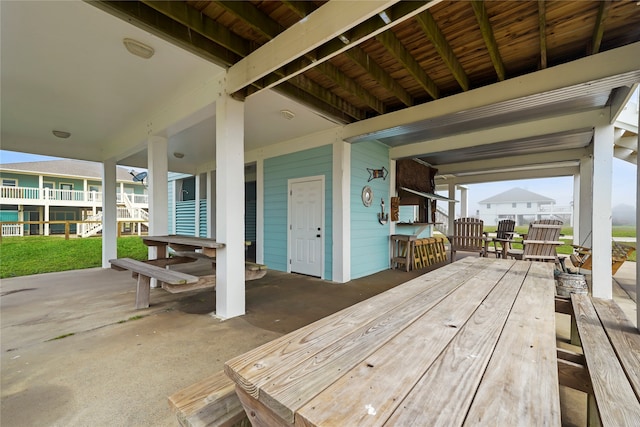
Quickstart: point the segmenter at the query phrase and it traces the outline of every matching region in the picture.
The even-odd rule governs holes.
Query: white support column
[[[103,224],[102,237],[102,268],[110,268],[109,259],[117,258],[117,217],[116,184],[116,172],[117,168],[115,160],[110,159],[102,163],[102,187],[103,191],[102,202],[102,220]]]
[[[333,145],[333,220],[333,275],[332,280],[339,283],[345,283],[351,280],[351,236],[350,232],[351,228],[350,219],[350,196],[351,144],[345,143],[339,135]]]
[[[194,188],[195,196],[195,216],[194,220],[195,236],[200,237],[200,220],[201,216],[200,207],[200,202],[201,194],[200,196],[201,188],[201,174],[197,173],[194,177],[195,185],[195,190]]]
[[[578,240],[580,233],[579,217],[580,213],[580,174],[575,174],[573,177],[573,193],[572,210],[571,225],[573,228],[573,244],[579,244]]]
[[[578,206],[577,208],[579,215],[576,219],[579,232],[577,236],[578,244],[588,247],[592,247],[592,220],[591,211],[593,204],[593,155],[580,159],[580,174]]]
[[[460,200],[460,205],[461,211],[460,216],[463,217],[467,217],[469,216],[468,207],[468,188],[464,186],[459,186],[458,188],[459,188],[461,193]]]
[[[219,97],[216,101],[216,241],[225,244],[225,248],[217,252],[216,269],[216,313],[218,317],[229,318],[245,314],[245,289],[244,266],[245,252],[244,195],[245,191],[244,178],[244,103],[233,99],[225,94]]]
[[[455,214],[455,202],[451,200],[448,204],[448,222],[447,229],[449,233],[452,233],[454,228]],[[448,198],[455,201],[455,184],[451,182],[448,186]]]
[[[259,157],[256,161],[256,262],[260,264],[264,264],[264,161],[262,157]]]
[[[44,235],[49,237],[50,233],[50,224],[47,222],[50,221],[50,204],[48,203],[44,205],[44,221],[48,221],[44,223]]]
[[[215,182],[215,174],[211,171],[207,171],[206,176],[206,198],[207,202],[206,206],[207,212],[206,211],[207,223],[207,238],[215,238]]]
[[[611,249],[612,241],[611,202],[614,132],[614,125],[607,124],[595,127],[594,138],[593,177],[593,203],[591,212],[593,229],[592,236],[592,281],[593,285],[592,292],[594,297],[612,299],[612,273],[611,269],[612,261]]]
[[[636,213],[638,208],[640,206],[640,163],[636,163]],[[636,295],[640,295],[640,262],[636,261]],[[639,331],[640,329],[640,309],[637,309],[637,301],[636,303],[636,308],[637,320],[636,325]],[[636,214],[636,232],[640,227],[640,215]],[[640,134],[636,135],[637,142],[637,146],[640,147]],[[638,128],[640,131],[640,113],[638,116]],[[638,247],[638,241],[636,237],[636,247]]]
[[[153,136],[148,139],[147,147],[148,155],[148,179],[149,211],[149,235],[165,235],[168,231],[168,161],[167,154],[168,142],[166,138],[157,136]],[[150,246],[148,249],[148,255],[150,259],[157,258],[165,258],[167,253],[158,253],[158,248]],[[157,287],[157,281],[151,278],[151,287]]]

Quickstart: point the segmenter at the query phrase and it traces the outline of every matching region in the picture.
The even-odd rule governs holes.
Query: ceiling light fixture
[[[345,44],[345,45],[350,43],[350,40],[344,35],[342,34],[337,37]]]
[[[184,157],[184,153],[178,152],[174,152],[173,154],[175,158],[182,159]]]
[[[153,56],[155,52],[154,48],[147,45],[136,40],[129,38],[124,38],[123,43],[127,50],[132,54],[140,57],[145,59],[149,59]]]
[[[70,137],[71,135],[71,133],[66,131],[54,130],[52,132],[54,136],[55,136],[62,139],[66,139]]]
[[[286,119],[289,120],[293,119],[295,117],[295,113],[292,112],[292,111],[284,109],[280,111],[281,115]]]

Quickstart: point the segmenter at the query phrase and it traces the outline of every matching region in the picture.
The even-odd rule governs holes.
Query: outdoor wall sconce
[[[369,177],[368,182],[372,181],[373,179],[382,178],[384,181],[388,175],[388,172],[385,167],[380,168],[382,169],[376,169],[366,168],[369,173]]]
[[[381,211],[382,212],[378,213],[378,219],[379,223],[383,225],[387,223],[389,217],[387,212],[386,214],[384,210],[385,202],[384,204],[384,199],[381,199]]]

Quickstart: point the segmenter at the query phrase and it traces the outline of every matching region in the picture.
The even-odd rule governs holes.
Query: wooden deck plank
[[[457,289],[444,301],[434,307],[372,354],[364,359],[334,383],[299,410],[296,416],[296,423],[312,425],[383,425],[399,405],[404,406],[403,400],[412,389],[417,380],[426,372],[441,352],[461,331],[470,318],[476,317],[478,308],[501,280],[508,278],[510,286],[502,286],[507,290],[517,294],[517,286],[511,286],[514,275],[507,272],[514,262],[506,260],[481,277],[476,278],[466,287]],[[394,425],[434,425],[435,414],[427,414],[429,404],[418,405],[420,415],[427,417],[419,421],[404,419]],[[396,364],[398,352],[402,352],[407,364],[400,366]],[[430,391],[444,397],[447,393],[437,388]],[[450,390],[452,381],[449,377],[446,388]],[[410,411],[401,410],[406,416]],[[423,351],[427,345],[431,351]]]
[[[629,321],[620,307],[612,300],[607,300],[596,298],[592,298],[593,304],[598,314],[608,336],[611,341],[628,379],[638,399],[640,400],[640,333],[636,327]]]
[[[348,335],[328,346],[296,366],[288,366],[286,371],[279,377],[273,377],[260,389],[259,399],[274,409],[284,420],[293,421],[295,412],[309,400],[368,357],[394,337],[423,316],[423,314],[439,304],[442,299],[449,299],[452,292],[463,284],[467,289],[482,286],[483,280],[478,278],[478,269],[472,278],[456,281],[448,278],[431,287],[440,290],[432,293],[423,293],[403,303],[381,316],[376,312],[370,313],[372,321],[360,328],[355,329]],[[489,269],[485,275],[494,277],[493,284],[505,273],[499,269]],[[461,303],[457,299],[454,305]]]
[[[369,329],[374,328],[380,323],[380,319],[387,319],[390,312],[394,311],[398,305],[406,305],[408,300],[420,299],[428,302],[442,298],[478,272],[478,268],[465,262],[460,262],[446,270],[437,270],[426,275],[421,276],[406,283],[341,311],[281,338],[275,340],[225,363],[225,372],[251,396],[263,400],[266,396],[258,390],[276,377],[287,377],[292,368],[309,361],[312,365],[317,353],[324,351],[349,335],[353,336],[353,330],[358,329],[360,335]],[[293,422],[293,413],[288,408],[278,408],[284,411],[286,418]],[[254,360],[261,360],[258,364]]]
[[[528,269],[528,263],[518,263],[498,283],[469,320],[461,328],[444,352],[438,354],[438,358],[419,380],[409,395],[404,400],[385,425],[439,425],[458,426],[462,425],[479,383],[500,335],[502,329]]]
[[[589,371],[602,425],[607,426],[637,425],[640,418],[640,405],[632,387],[613,349],[609,343],[609,339],[598,319],[595,309],[588,295],[573,294],[571,296],[578,328],[587,366]]]
[[[533,262],[506,324],[465,421],[465,425],[501,425],[546,426],[561,425],[555,334],[555,312],[553,270],[553,264]],[[535,317],[531,315],[533,309],[538,313]],[[521,405],[514,408],[513,403]]]

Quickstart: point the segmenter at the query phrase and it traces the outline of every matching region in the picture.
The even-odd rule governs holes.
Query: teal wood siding
[[[351,150],[351,278],[353,279],[372,274],[389,268],[390,257],[389,250],[389,222],[383,226],[379,223],[377,215],[381,210],[381,198],[385,203],[385,213],[389,213],[390,204],[389,185],[389,178],[385,179],[379,178],[368,181],[370,175],[367,168],[371,169],[390,168],[389,151],[388,147],[376,142],[366,142],[352,145]],[[367,185],[370,186],[374,194],[372,206],[368,207],[364,206],[361,196],[363,187]]]
[[[0,221],[8,221],[6,222],[18,221],[19,215],[18,211],[16,210],[0,210]]]
[[[0,174],[0,178],[12,179],[17,180],[17,186],[21,187],[32,188],[39,188],[39,176],[21,174],[15,173],[10,173],[2,172]]]
[[[328,280],[332,278],[332,192],[332,145],[320,147],[264,160],[264,262],[271,269],[281,271],[287,271],[287,250],[288,180],[302,177],[325,175],[325,198],[324,202],[325,218],[324,243],[325,247],[324,256],[324,278]]]
[[[174,208],[175,192],[175,181],[169,181],[168,184],[168,234],[176,234],[174,226],[175,212]]]
[[[199,205],[200,210],[199,211],[199,236],[203,237],[207,237],[207,199],[201,199]]]
[[[176,203],[176,234],[194,236],[195,234],[195,200],[191,200],[189,201],[182,201]]]

